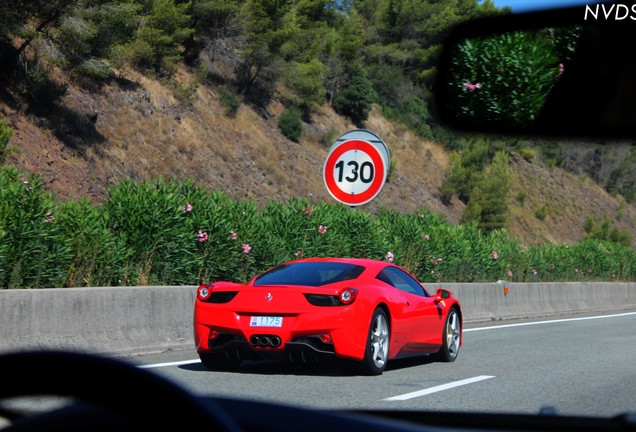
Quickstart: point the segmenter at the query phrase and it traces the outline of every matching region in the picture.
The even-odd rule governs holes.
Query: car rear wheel
[[[388,359],[390,330],[386,313],[382,308],[377,308],[373,314],[369,329],[364,359],[362,361],[360,365],[361,372],[367,375],[381,375],[385,369]]]
[[[455,361],[459,353],[461,342],[461,322],[459,314],[456,308],[451,308],[447,317],[442,336],[442,346],[436,355],[436,360],[444,362],[451,362]]]
[[[223,371],[231,370],[235,370],[240,367],[241,361],[238,357],[233,357],[226,354],[199,353],[199,357],[202,363],[207,369],[212,370],[225,370]]]

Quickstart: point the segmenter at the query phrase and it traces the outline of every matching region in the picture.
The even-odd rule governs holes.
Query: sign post
[[[347,132],[338,138],[330,148],[323,169],[323,178],[326,188],[333,198],[342,203],[354,207],[368,203],[378,195],[386,181],[390,166],[390,156],[387,146],[379,136],[367,130],[360,129]]]

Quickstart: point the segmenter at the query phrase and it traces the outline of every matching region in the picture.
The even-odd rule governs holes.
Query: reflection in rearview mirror
[[[507,126],[510,125],[523,128],[534,125],[540,115],[550,92],[566,70],[566,65],[571,61],[576,43],[581,31],[581,26],[559,28],[546,28],[536,31],[514,31],[490,37],[467,39],[455,47],[451,59],[448,86],[448,102],[456,112],[457,119],[467,124],[486,121]]]
[[[633,137],[636,132],[636,67],[631,51],[619,48],[636,33],[636,21],[625,22],[585,19],[587,9],[583,7],[513,16],[499,16],[456,29],[444,49],[435,89],[440,116],[449,126],[466,130],[499,133],[517,133],[581,136]]]

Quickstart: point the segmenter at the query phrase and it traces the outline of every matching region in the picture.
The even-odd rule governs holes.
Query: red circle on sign
[[[343,203],[350,205],[359,205],[364,204],[373,199],[380,191],[384,183],[384,179],[385,167],[381,156],[374,146],[365,141],[355,140],[350,140],[343,143],[333,150],[326,160],[324,170],[324,179],[327,189],[334,198]],[[352,193],[348,193],[339,188],[334,176],[334,169],[337,161],[345,152],[355,150],[361,151],[367,154],[373,162],[374,168],[376,174],[370,186],[363,192],[359,194]]]

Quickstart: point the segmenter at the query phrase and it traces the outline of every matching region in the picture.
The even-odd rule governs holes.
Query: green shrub
[[[600,225],[595,224],[593,220],[589,218],[587,219],[584,225],[584,231],[588,234],[587,238],[608,241],[620,244],[626,247],[630,246],[632,242],[632,238],[628,230],[621,230],[615,226],[609,217],[605,217]]]
[[[31,288],[64,286],[65,272],[72,257],[70,241],[62,232],[56,219],[57,215],[52,196],[45,191],[40,177],[23,175],[11,167],[0,168],[0,252],[0,288]]]
[[[4,164],[8,155],[8,151],[7,147],[10,140],[13,134],[13,129],[9,125],[4,119],[0,119],[0,165]]]
[[[545,220],[548,215],[549,215],[550,211],[549,207],[547,205],[543,204],[535,211],[535,217],[541,221]]]
[[[74,69],[74,73],[78,75],[94,79],[100,80],[104,80],[110,78],[114,75],[114,72],[110,66],[101,61],[94,59],[88,59],[80,64]]]
[[[530,162],[535,159],[536,155],[536,154],[535,150],[528,148],[523,148],[519,150],[519,152],[520,156],[527,161]]]
[[[139,282],[133,278],[129,261],[133,254],[134,248],[126,244],[122,236],[115,235],[108,225],[108,217],[103,207],[94,205],[86,199],[75,201],[70,201],[63,203],[59,206],[57,221],[60,227],[60,234],[69,241],[72,253],[69,265],[65,272],[64,286],[78,287],[83,286],[106,286],[133,285]]]
[[[293,141],[298,142],[303,133],[302,116],[301,111],[295,107],[289,107],[283,111],[279,119],[278,126],[284,136]]]
[[[155,285],[190,285],[205,281],[229,280],[245,282],[255,275],[283,261],[301,257],[363,257],[390,260],[404,267],[424,282],[492,282],[503,279],[520,282],[531,281],[604,280],[636,281],[636,251],[629,246],[603,239],[589,239],[574,245],[539,245],[524,248],[503,229],[485,232],[474,222],[454,226],[422,209],[409,215],[381,208],[376,215],[334,203],[312,203],[305,199],[291,199],[286,202],[271,202],[261,210],[253,201],[233,199],[221,191],[208,192],[191,181],[182,182],[161,178],[135,183],[127,179],[110,188],[107,200],[97,207],[87,200],[56,203],[53,197],[45,192],[39,177],[22,175],[14,168],[0,168],[0,288],[30,288],[80,286]]]
[[[388,119],[397,121],[403,124],[420,136],[429,139],[434,136],[429,123],[431,119],[425,94],[421,89],[414,85],[404,71],[403,67],[382,62],[378,64],[368,64],[369,76],[374,89],[373,97],[381,107],[383,115]],[[444,131],[451,134],[452,132]]]
[[[320,139],[320,143],[324,146],[329,147],[334,144],[335,141],[338,136],[338,134],[336,130],[332,128],[327,130],[327,131],[323,133]]]
[[[522,190],[517,193],[516,198],[517,202],[522,206],[524,205],[527,194],[525,190]]]
[[[332,101],[332,106],[337,113],[350,118],[353,123],[362,128],[363,123],[367,120],[374,98],[373,88],[370,81],[362,74],[351,76],[347,85],[335,95]]]
[[[196,190],[191,182],[180,184],[175,181],[162,178],[137,183],[127,180],[110,189],[108,199],[104,204],[109,230],[132,251],[128,259],[131,266],[130,277],[142,285],[161,282],[170,284],[195,283],[201,264],[201,254],[197,253],[196,233],[198,229],[208,230],[207,226],[198,226],[195,218],[191,217],[197,206],[192,202],[193,210],[184,211],[186,205],[196,198]]]
[[[323,83],[326,68],[318,59],[314,59],[306,63],[295,63],[290,65],[285,76],[285,83],[292,93],[290,103],[301,108],[304,113],[309,113],[313,111],[325,101],[326,92]]]
[[[219,88],[220,94],[220,102],[224,107],[225,111],[225,115],[229,117],[235,117],[240,107],[241,103],[237,96],[230,90],[226,86],[222,86]]]

